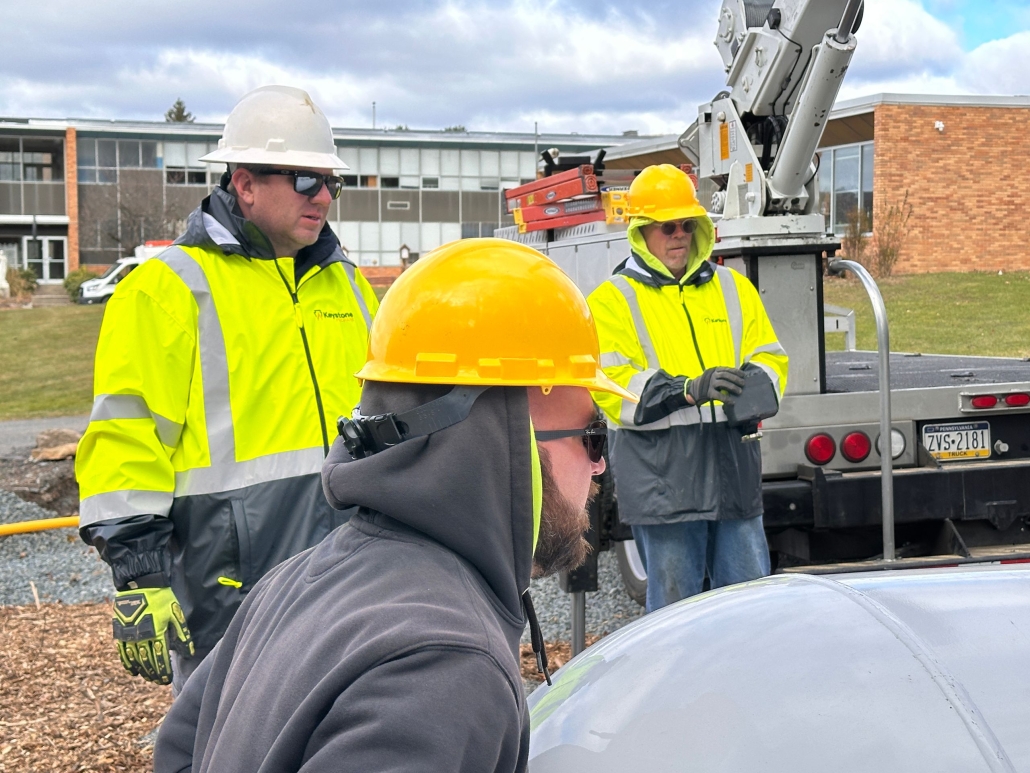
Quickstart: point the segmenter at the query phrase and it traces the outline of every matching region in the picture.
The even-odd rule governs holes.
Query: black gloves
[[[736,396],[742,393],[745,380],[744,374],[740,369],[723,367],[708,368],[699,376],[686,382],[684,386],[684,395],[692,401],[694,405],[700,405],[710,401],[717,400],[727,404],[732,404]]]

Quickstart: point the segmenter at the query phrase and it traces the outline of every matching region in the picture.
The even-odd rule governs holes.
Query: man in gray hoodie
[[[547,664],[528,593],[529,578],[578,565],[585,555],[586,504],[593,476],[602,472],[605,429],[587,390],[603,390],[634,399],[600,371],[596,332],[583,296],[550,260],[528,247],[499,240],[467,240],[442,247],[408,270],[386,296],[372,329],[359,415],[340,422],[340,433],[323,468],[323,488],[333,507],[359,506],[358,514],[319,545],[273,569],[247,597],[222,640],[187,683],[162,725],[155,750],[156,773],[188,771],[476,771],[521,771],[526,769],[529,728],[518,658],[520,636],[529,622],[542,671]]]

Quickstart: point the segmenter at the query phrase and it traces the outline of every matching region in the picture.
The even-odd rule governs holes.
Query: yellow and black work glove
[[[745,374],[740,369],[724,367],[714,367],[706,370],[698,377],[686,381],[684,387],[684,395],[692,400],[694,405],[700,405],[715,400],[731,405],[742,392],[745,381]]]
[[[113,631],[123,665],[130,673],[159,684],[170,684],[172,679],[171,649],[185,656],[192,656],[196,650],[181,607],[170,587],[118,591],[114,602]]]

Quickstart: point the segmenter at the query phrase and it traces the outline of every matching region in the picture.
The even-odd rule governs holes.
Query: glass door
[[[41,236],[34,239],[30,237],[23,237],[22,252],[24,259],[21,265],[33,271],[40,283],[59,283],[66,277],[66,237],[60,236]]]

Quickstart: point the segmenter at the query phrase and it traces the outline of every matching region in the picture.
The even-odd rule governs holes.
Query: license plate
[[[931,455],[940,461],[986,458],[991,457],[991,438],[989,421],[978,422],[925,425],[922,430],[922,441],[924,446]]]

